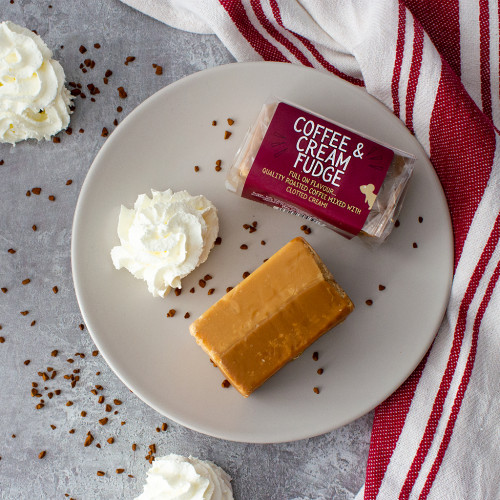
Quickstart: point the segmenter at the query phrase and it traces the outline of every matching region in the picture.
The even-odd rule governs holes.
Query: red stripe
[[[423,28],[416,18],[414,18],[413,26],[414,28],[414,36],[412,58],[410,69],[406,100],[406,116],[405,121],[408,128],[414,134],[413,123],[413,115],[414,103],[420,72],[422,60],[424,33]]]
[[[500,214],[496,220],[492,231],[469,283],[460,307],[452,345],[445,372],[442,378],[427,425],[415,456],[400,493],[399,499],[404,500],[408,499],[429,450],[432,444],[436,429],[443,412],[443,408],[457,364],[466,328],[467,314],[471,303],[483,274],[500,237]]]
[[[279,50],[264,37],[258,31],[252,24],[247,15],[244,7],[241,1],[231,0],[219,0],[221,5],[226,11],[237,28],[251,46],[263,59],[267,61],[290,62]]]
[[[300,50],[289,40],[279,32],[271,22],[267,18],[263,10],[259,0],[251,0],[251,6],[259,22],[271,36],[285,47],[304,65],[309,67],[313,66]]]
[[[479,307],[477,315],[474,322],[473,331],[472,343],[466,366],[451,412],[450,418],[447,424],[443,439],[439,448],[437,456],[428,475],[422,491],[418,500],[425,500],[428,496],[441,465],[452,435],[454,428],[470,379],[474,366],[477,349],[479,331],[484,314],[487,308],[500,274],[500,261],[497,266],[488,284],[487,289]]]
[[[414,394],[427,360],[427,354],[417,368],[406,382],[389,398],[377,407],[373,425],[367,467],[364,500],[375,500],[377,496],[392,455],[404,425]]]
[[[281,27],[285,29],[303,43],[304,46],[310,51],[313,56],[325,69],[351,83],[358,86],[364,86],[363,80],[358,79],[344,73],[339,70],[327,61],[316,48],[313,43],[306,38],[291,30],[284,26],[277,0],[270,0],[271,9],[276,20]]]
[[[459,261],[468,230],[488,182],[490,176],[495,150],[495,133],[491,123],[478,108],[447,63],[443,59],[441,77],[430,123],[430,158],[442,184],[448,203],[453,224],[455,244],[455,267]]]
[[[398,31],[396,47],[396,53],[391,88],[393,103],[393,109],[395,114],[399,119],[400,115],[400,111],[399,88],[404,48],[405,37],[406,17],[406,9],[403,3],[399,1],[399,10]]]
[[[489,9],[488,0],[479,0],[479,16],[480,38],[480,64],[481,86],[481,95],[483,112],[485,113],[488,118],[492,119],[492,105],[491,92],[490,69],[490,43],[489,20]]]
[[[405,4],[411,12],[415,18],[417,18],[438,51],[451,67],[458,77],[461,74],[459,4],[459,0],[403,0]]]

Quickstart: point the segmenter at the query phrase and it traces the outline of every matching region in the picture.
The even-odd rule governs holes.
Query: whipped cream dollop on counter
[[[202,195],[192,196],[186,191],[173,192],[169,189],[163,192],[152,190],[152,198],[144,194],[139,195],[132,209],[128,209],[122,205],[118,225],[118,234],[121,244],[110,251],[114,266],[118,269],[125,268],[137,278],[146,280],[149,292],[154,296],[165,296],[172,288],[181,288],[181,280],[206,260],[210,251],[213,247],[219,230],[217,211],[214,205]]]
[[[171,454],[167,456],[155,459],[148,473],[143,493],[135,500],[234,500],[230,483],[231,479],[227,473],[215,464],[209,461],[205,461],[192,457],[184,457],[179,455]]]
[[[8,21],[0,23],[0,142],[15,144],[19,141],[31,138],[38,139],[48,139],[69,125],[70,115],[71,95],[64,85],[65,79],[64,71],[59,62],[52,59],[52,53],[40,37],[31,31]]]

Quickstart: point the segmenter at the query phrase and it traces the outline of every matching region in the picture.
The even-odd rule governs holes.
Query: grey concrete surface
[[[0,336],[6,339],[0,346],[0,498],[5,499],[88,499],[133,499],[141,490],[149,464],[145,459],[150,444],[155,443],[158,457],[171,452],[213,460],[231,474],[236,500],[285,499],[352,499],[363,483],[372,421],[371,414],[327,435],[285,444],[257,445],[228,442],[194,432],[161,416],[138,399],[123,385],[99,355],[91,355],[95,348],[87,331],[79,328],[82,321],[73,288],[70,263],[71,224],[78,194],[92,160],[106,139],[100,136],[103,126],[113,131],[115,117],[120,121],[149,95],[184,76],[212,66],[233,62],[233,58],[215,37],[196,35],[175,30],[147,17],[114,0],[2,0],[0,7],[0,17],[36,30],[53,50],[55,58],[61,61],[69,81],[98,85],[100,92],[93,101],[78,98],[71,123],[73,134],[60,133],[61,143],[27,141],[14,147],[0,144],[0,258],[0,287],[7,288],[7,293],[0,293]],[[87,57],[95,61],[95,67],[84,75],[78,67]],[[44,382],[37,372],[50,374],[48,366],[57,372],[55,378]],[[120,101],[116,88],[125,85],[129,98]],[[103,404],[90,391],[97,385],[102,386]],[[36,382],[43,398],[31,397],[32,382]],[[88,430],[94,435],[94,443],[84,448],[84,442]],[[113,70],[109,85],[102,83],[105,70]],[[32,187],[42,187],[41,195],[25,196]],[[163,66],[163,76],[156,75],[151,63]],[[169,425],[165,433],[155,431],[164,421]],[[73,389],[67,375],[80,377]],[[109,424],[101,426],[97,420],[110,415]],[[136,56],[136,60],[125,67],[125,57]],[[89,50],[83,56],[78,50],[82,44]],[[122,114],[115,111],[118,105],[124,106]],[[49,399],[48,392],[62,391]],[[110,413],[105,410],[106,403],[113,407]],[[43,399],[43,409],[34,408]],[[38,458],[41,451],[47,451],[43,459]],[[28,278],[32,281],[25,286],[21,282]],[[98,478],[98,469],[106,474]],[[116,406],[114,398],[124,403]],[[57,357],[50,356],[57,349]]]

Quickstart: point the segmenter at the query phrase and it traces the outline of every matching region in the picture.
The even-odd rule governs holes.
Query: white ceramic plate
[[[384,400],[408,377],[425,354],[439,326],[448,301],[452,275],[453,245],[449,214],[439,181],[419,144],[395,116],[363,90],[330,75],[294,65],[277,63],[249,63],[221,66],[186,77],[156,93],[137,108],[113,133],[97,156],[83,185],[75,214],[72,241],[72,265],[76,293],[86,324],[98,348],[112,369],[135,394],[160,413],[192,429],[224,439],[249,442],[282,442],[321,434],[357,419]],[[224,294],[226,288],[239,282],[244,271],[251,271],[292,238],[299,235],[304,220],[235,196],[224,189],[225,173],[250,124],[270,95],[278,96],[322,114],[416,155],[418,160],[401,216],[401,223],[382,247],[372,251],[356,238],[349,241],[327,229],[314,225],[308,239],[357,306],[346,322],[324,336],[246,400],[232,388],[221,388],[223,377],[189,334],[186,312],[194,319]],[[135,279],[125,270],[115,271],[110,260],[110,248],[119,243],[116,230],[120,205],[132,206],[138,194],[169,188],[207,196],[219,208],[221,245],[214,248],[206,263],[183,281],[183,294],[153,299],[143,282]],[[214,278],[204,290],[197,286],[198,280],[208,273]],[[258,231],[250,235],[241,225],[258,220]],[[223,170],[218,173],[214,170],[215,161],[222,158]],[[228,141],[223,138],[225,129],[234,132]],[[170,309],[178,311],[172,319],[165,315]],[[229,116],[236,121],[230,128],[225,121]],[[313,361],[312,352],[319,351],[319,361]],[[242,243],[248,244],[249,250],[239,250]],[[216,290],[212,296],[206,294],[211,286]],[[373,299],[371,308],[364,302]],[[321,394],[312,392],[317,385]],[[379,283],[387,288],[379,292]],[[195,295],[188,292],[195,285]]]

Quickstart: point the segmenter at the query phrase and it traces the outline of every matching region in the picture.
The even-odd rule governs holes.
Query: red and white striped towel
[[[337,74],[351,83],[363,87],[400,117],[426,150],[442,182],[451,213],[455,239],[455,274],[448,311],[431,349],[412,376],[392,396],[377,408],[373,427],[365,487],[357,499],[500,499],[500,288],[497,284],[500,272],[500,162],[497,131],[500,126],[499,67],[499,28],[500,6],[499,1],[419,0],[328,0],[182,0],[124,0],[131,5],[175,27],[201,33],[215,33],[239,61],[270,60],[301,64]]]

